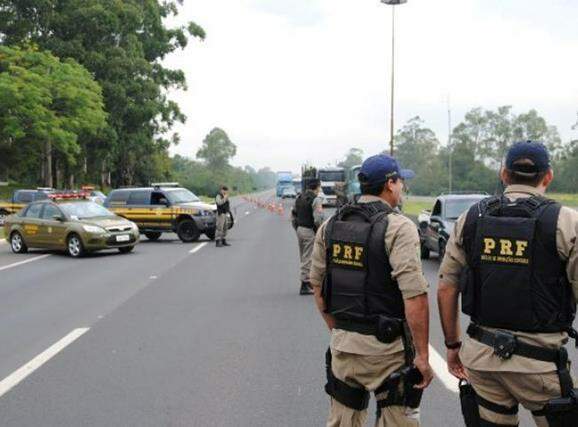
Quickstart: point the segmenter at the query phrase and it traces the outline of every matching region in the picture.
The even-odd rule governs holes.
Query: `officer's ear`
[[[550,167],[546,173],[542,181],[541,185],[545,188],[546,188],[550,185],[554,178],[554,173],[552,169]]]

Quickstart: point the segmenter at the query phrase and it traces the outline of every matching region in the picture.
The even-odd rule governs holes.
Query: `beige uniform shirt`
[[[493,371],[527,373],[543,373],[555,371],[555,366],[551,363],[538,361],[515,355],[511,359],[503,360],[495,356],[492,348],[470,338],[466,335],[460,355],[463,364],[468,368],[483,371]],[[578,230],[578,211],[562,206],[557,225],[557,234],[556,238],[558,253],[562,260],[567,260],[567,275],[572,287],[574,295],[578,297],[578,246],[577,242]],[[439,276],[440,281],[453,286],[458,286],[460,272],[466,264],[462,233],[467,213],[463,213],[459,218],[450,237],[446,249],[446,254],[440,267]],[[519,332],[514,332],[522,341],[533,345],[552,348],[557,348],[569,341],[566,333],[546,333],[534,334]],[[540,194],[536,188],[522,185],[513,185],[506,188],[504,194],[511,200]]]
[[[397,282],[404,299],[412,298],[427,292],[428,284],[423,274],[420,257],[420,242],[416,226],[409,218],[397,213],[393,213],[388,216],[389,222],[385,237],[385,246],[392,269],[392,276]],[[331,334],[331,348],[343,352],[362,355],[386,355],[404,351],[401,338],[390,344],[382,343],[373,336],[338,329],[334,329]],[[326,257],[325,230],[327,221],[318,230],[314,244],[310,277],[311,284],[318,287],[322,286],[326,271]],[[384,200],[374,196],[363,196],[359,199],[359,203],[367,203]]]

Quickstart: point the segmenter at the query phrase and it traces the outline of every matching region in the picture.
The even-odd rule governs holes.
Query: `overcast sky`
[[[194,20],[207,31],[205,42],[192,41],[186,49],[168,57],[165,64],[185,70],[189,91],[170,93],[188,117],[187,125],[176,127],[183,141],[171,151],[193,158],[205,135],[215,126],[223,128],[239,148],[234,165],[270,166],[275,170],[298,170],[305,161],[318,165],[326,165],[341,159],[350,147],[362,148],[367,156],[386,149],[389,130],[389,103],[391,8],[375,0],[186,0],[178,20]],[[570,127],[576,122],[578,107],[578,0],[410,0],[396,9],[396,129],[416,114],[421,116],[443,142],[447,141],[448,128],[447,99],[450,94],[453,125],[459,123],[467,110],[478,106],[489,109],[508,104],[518,113],[534,108],[559,130],[565,141],[578,136]]]

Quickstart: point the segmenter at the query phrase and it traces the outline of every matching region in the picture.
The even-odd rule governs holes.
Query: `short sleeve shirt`
[[[494,355],[492,348],[466,336],[460,355],[463,364],[468,368],[483,371],[493,371],[527,373],[544,373],[554,371],[556,367],[551,363],[538,361],[514,355],[509,360],[503,360]],[[578,228],[578,211],[562,206],[557,224],[556,241],[559,257],[567,262],[566,272],[575,296],[578,296],[578,248],[577,244]],[[466,266],[466,258],[463,243],[463,230],[467,213],[463,213],[459,218],[452,232],[446,248],[446,253],[439,270],[439,281],[449,285],[458,286],[459,277],[462,269]],[[568,341],[567,333],[541,333],[535,334],[514,332],[522,341],[533,345],[552,348],[558,348]],[[503,194],[511,200],[538,195],[542,195],[536,188],[522,185],[513,185],[506,188]]]

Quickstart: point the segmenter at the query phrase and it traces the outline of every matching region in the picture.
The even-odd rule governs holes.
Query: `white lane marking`
[[[192,254],[195,253],[204,247],[207,243],[208,242],[204,242],[204,243],[199,244],[188,252]]]
[[[22,265],[42,259],[51,256],[51,254],[44,254],[46,255],[42,255],[35,257],[31,258],[18,262],[4,266],[0,267],[0,271],[6,270],[15,267]]]
[[[149,277],[149,279],[154,280],[158,278],[158,276],[154,275],[153,275]]]
[[[246,210],[245,215],[248,215],[252,212],[247,211]]]
[[[89,328],[79,328],[74,330],[33,359],[8,376],[0,382],[0,397],[5,394],[31,374],[47,362],[57,354],[89,330]]]
[[[445,387],[452,392],[457,393],[459,392],[458,385],[459,380],[450,374],[447,368],[447,363],[443,357],[436,351],[434,347],[430,343],[429,347],[430,357],[430,364],[437,377],[440,379]]]

